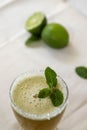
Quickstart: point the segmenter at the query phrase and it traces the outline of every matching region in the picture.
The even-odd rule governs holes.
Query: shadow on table
[[[21,128],[19,124],[18,123],[17,121],[16,123],[12,124],[12,127],[11,125],[10,130],[21,130]]]

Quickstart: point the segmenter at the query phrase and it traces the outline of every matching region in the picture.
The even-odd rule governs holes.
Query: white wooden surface
[[[60,0],[36,0],[38,1],[32,0],[0,0],[0,130],[19,130],[19,126],[11,110],[10,106],[9,93],[9,88],[12,82],[16,76],[23,72],[30,71],[28,70],[34,69],[45,68],[46,66],[50,66],[57,71],[60,76],[65,80],[69,87],[69,104],[61,121],[59,127],[60,130],[87,130],[87,80],[85,80],[77,76],[74,70],[76,66],[83,65],[87,66],[87,17],[82,15],[82,14],[72,7],[67,3],[60,2]],[[66,27],[69,32],[70,36],[70,41],[69,45],[65,48],[60,50],[56,49],[53,49],[49,47],[41,41],[35,43],[29,47],[26,47],[24,43],[29,36],[29,33],[26,32],[24,28],[24,24],[27,17],[35,11],[43,11],[46,15],[48,18],[48,22],[57,22],[62,24]]]

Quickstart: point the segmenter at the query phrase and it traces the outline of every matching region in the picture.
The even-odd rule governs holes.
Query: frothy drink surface
[[[41,99],[36,96],[42,88],[44,88],[48,87],[48,86],[44,77],[40,76],[34,76],[32,77],[26,78],[19,82],[19,84],[18,82],[14,88],[12,95],[13,97],[13,101],[15,105],[24,111],[28,113],[35,114],[44,114],[49,113],[56,110],[57,108],[58,107],[54,107],[49,97],[42,99]],[[62,89],[61,85],[58,84],[58,88],[61,89]]]

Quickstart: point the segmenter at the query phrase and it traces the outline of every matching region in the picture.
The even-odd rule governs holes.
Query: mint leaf
[[[77,66],[75,70],[78,75],[83,78],[87,79],[87,68],[83,66],[79,66],[78,68]]]
[[[62,104],[64,99],[63,94],[59,89],[57,89],[51,93],[50,98],[54,106],[58,106]]]
[[[33,35],[30,35],[32,36],[28,38],[25,43],[26,45],[27,46],[28,46],[37,41],[41,39],[40,38]]]
[[[57,84],[57,75],[54,70],[53,70],[49,67],[48,66],[45,70],[45,73],[46,81],[50,88],[52,88],[56,86]]]
[[[51,90],[49,88],[45,88],[41,90],[40,91],[38,95],[39,98],[44,98],[48,97],[51,93]]]

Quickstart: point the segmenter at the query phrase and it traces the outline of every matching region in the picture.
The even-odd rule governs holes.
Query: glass
[[[11,106],[16,118],[18,121],[22,129],[23,127],[23,130],[55,130],[55,129],[57,130],[56,126],[57,127],[60,120],[65,110],[68,100],[68,88],[66,84],[63,79],[59,76],[58,77],[58,82],[62,85],[63,89],[63,92],[65,96],[64,95],[64,100],[63,104],[58,107],[56,107],[58,108],[49,114],[39,115],[27,113],[20,109],[14,104],[12,94],[13,90],[17,83],[21,81],[25,78],[31,77],[34,76],[39,76],[37,75],[43,76],[43,74],[44,76],[43,71],[39,71],[37,72],[33,71],[31,72],[27,72],[23,74],[22,74],[15,79],[12,84],[9,91],[10,98],[11,102]]]

